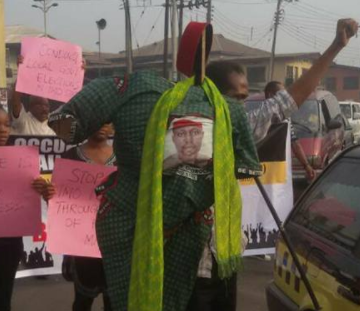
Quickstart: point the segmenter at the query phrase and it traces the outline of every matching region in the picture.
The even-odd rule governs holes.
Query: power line
[[[238,2],[231,0],[214,0],[212,1],[218,2],[231,4],[242,5],[259,5],[274,4],[274,2]]]
[[[215,8],[214,13],[220,15],[219,17],[222,19],[223,19],[227,22],[231,24],[235,27],[243,29],[247,31],[250,31],[251,29],[251,27],[243,26],[239,24],[238,24],[230,19],[229,18],[229,17],[224,15],[220,10],[216,9]]]
[[[225,31],[235,34],[237,36],[244,38],[249,37],[250,30],[249,28],[249,32],[247,34],[238,32],[237,31],[232,29],[231,26],[227,25],[226,22],[223,21],[216,16],[215,15],[214,19],[218,24],[222,25]]]
[[[252,47],[254,48],[257,47],[260,42],[261,42],[268,36],[272,33],[272,29],[269,29],[271,30],[267,30],[269,31],[263,35],[260,39],[251,46]]]
[[[285,23],[281,28],[287,35],[300,42],[310,47],[314,48],[314,46],[310,43],[308,35],[301,32],[301,31],[297,32],[293,27]],[[358,60],[358,56],[349,52],[345,50],[344,50],[339,57],[348,59],[352,59]],[[318,41],[315,43],[323,49],[328,48],[331,42],[327,42],[321,39],[314,36],[314,37]]]
[[[135,38],[135,42],[136,42],[137,49],[141,48],[140,47],[136,34],[135,28],[133,24],[131,25],[132,29],[133,37]]]
[[[146,45],[150,37],[150,36],[155,28],[161,16],[164,11],[164,8],[162,8],[159,13],[156,19],[147,36],[147,37],[144,42],[144,45]]]
[[[248,41],[248,45],[249,43],[251,35],[251,27],[249,27],[248,31],[246,34],[241,32],[237,32],[234,28],[225,21],[221,19],[220,19],[218,15],[214,15],[214,22],[215,20],[214,26],[217,26],[223,30],[224,32],[229,34],[237,38],[240,42],[247,41]],[[203,12],[198,10],[194,10],[194,12],[199,14],[204,17],[206,13]],[[263,32],[259,32],[259,35],[256,36],[260,36]],[[266,28],[266,32],[268,31]]]
[[[306,37],[310,37],[314,36],[313,34],[303,30],[302,31],[300,26],[300,28],[293,24],[289,22],[286,22],[287,26],[291,28],[296,32],[301,34]],[[359,54],[359,50],[355,48],[348,47],[342,52],[345,53],[357,55]],[[317,38],[317,41],[321,43],[325,46],[328,47],[326,46],[330,45],[331,41],[328,41],[321,38]]]
[[[322,7],[323,8],[319,8],[315,6],[311,5],[307,3],[302,2],[302,5],[307,7],[311,9],[316,12],[316,11],[323,15],[328,16],[333,16],[335,18],[339,18],[339,14],[334,12],[329,11]]]
[[[118,0],[55,0],[58,2],[116,2],[114,1],[118,2]]]
[[[321,20],[333,21],[334,20],[340,18],[338,17],[330,16],[322,13],[318,11],[315,11],[313,10],[302,6],[298,4],[293,6],[294,10],[300,11],[301,13],[305,13],[308,17],[308,15],[312,15],[313,17],[320,18],[321,16]]]
[[[269,27],[264,25],[268,24],[269,23],[263,24],[261,25],[264,27],[255,26],[249,27],[251,26],[244,26],[237,24],[233,21],[222,14],[219,10],[215,10],[215,12],[214,16],[216,21],[225,26],[222,28],[226,28],[226,31],[228,31],[236,34],[243,38],[247,38],[247,39],[255,37],[253,34],[255,31],[260,34],[263,34],[265,27],[265,32],[268,31]],[[260,35],[256,35],[256,37],[259,36]],[[240,30],[240,29],[244,29],[245,30]]]
[[[335,21],[324,21],[320,20],[317,18],[309,18],[305,16],[298,15],[290,13],[286,13],[284,18],[288,17],[292,19],[299,20],[305,23],[310,23],[315,24],[321,26],[330,27],[334,27]]]
[[[146,6],[143,11],[142,11],[140,16],[135,26],[135,30],[136,30],[145,13],[147,8],[147,6]]]

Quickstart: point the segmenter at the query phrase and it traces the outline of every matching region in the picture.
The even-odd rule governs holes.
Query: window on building
[[[13,76],[13,72],[11,68],[6,68],[6,77],[8,78],[12,78]]]
[[[336,83],[337,81],[335,77],[329,77],[325,79],[325,86],[327,90],[332,91],[336,91]]]
[[[295,78],[294,77],[294,67],[292,66],[287,66],[286,69],[286,78],[291,79]]]
[[[359,89],[359,77],[345,77],[343,83],[344,81],[344,90],[355,90]]]
[[[266,82],[266,70],[265,66],[260,66],[258,67],[247,67],[247,78],[250,84],[251,83],[257,83]]]

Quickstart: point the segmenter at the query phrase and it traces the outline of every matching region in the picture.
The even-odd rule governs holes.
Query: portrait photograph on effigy
[[[213,120],[195,116],[182,117],[174,118],[169,121],[169,125],[166,136],[165,141],[164,159],[163,166],[164,170],[173,169],[182,165],[187,165],[200,168],[207,166],[208,164],[212,162],[213,152],[212,146],[213,144]]]

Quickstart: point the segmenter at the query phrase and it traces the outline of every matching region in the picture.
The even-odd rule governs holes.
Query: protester
[[[307,178],[311,181],[315,179],[316,175],[316,173],[308,161],[304,151],[301,145],[298,140],[298,138],[295,133],[293,126],[291,124],[291,146],[293,153],[295,156],[303,166],[305,170]],[[282,83],[278,81],[271,81],[266,85],[264,90],[265,96],[266,99],[271,98],[275,96],[277,92],[284,89],[284,87]]]
[[[25,109],[22,103],[22,98],[23,94],[16,91],[14,86],[13,94],[10,103],[10,110],[12,114],[12,126],[11,135],[46,135],[51,136],[55,135],[54,131],[48,126],[47,122],[50,111],[50,108],[48,99],[36,96],[30,96],[29,101],[29,111],[25,111]],[[18,65],[21,65],[23,58],[19,57]]]
[[[29,98],[29,109],[30,110],[26,111],[22,102],[22,97],[25,95],[16,91],[16,87],[15,86],[12,93],[12,97],[10,101],[10,108],[12,120],[12,124],[11,135],[35,135],[54,136],[55,132],[48,126],[48,119],[50,111],[50,107],[49,100],[46,98],[30,95]],[[18,66],[23,65],[24,57],[20,55],[18,58]],[[82,62],[82,69],[85,70],[86,65],[84,59]]]
[[[23,251],[23,246],[22,237],[0,237],[0,311],[11,311],[11,300],[15,276]],[[7,145],[8,140],[10,133],[10,120],[6,111],[0,106],[0,148]],[[44,179],[38,178],[33,183],[33,188],[41,195],[44,183]]]
[[[94,300],[101,292],[103,295],[104,311],[111,311],[110,300],[106,291],[106,284],[102,260],[103,259],[77,256],[64,256],[63,269],[63,274],[66,280],[74,280],[75,299],[72,308],[73,311],[90,311]],[[86,143],[68,150],[62,157],[63,158],[72,160],[98,164],[109,166],[114,166],[116,159],[112,147],[107,142],[113,131],[111,124],[105,124],[101,129],[90,136]],[[44,197],[48,200],[52,198],[56,191],[56,187],[52,184],[48,184],[44,192]]]
[[[249,124],[253,132],[254,141],[258,142],[264,138],[273,122],[280,122],[289,117],[292,111],[296,110],[296,105],[300,106],[317,86],[321,78],[325,73],[335,56],[339,53],[342,48],[346,46],[349,40],[357,31],[357,23],[349,19],[347,20],[339,20],[337,28],[336,37],[334,41],[324,54],[315,63],[310,70],[306,73],[297,81],[292,86],[288,91],[282,88],[267,98],[257,110],[252,111],[247,114]],[[220,279],[217,272],[218,268],[216,261],[216,254],[214,250],[213,240],[210,236],[199,265],[198,276],[193,293],[187,311],[193,311],[197,310],[212,311],[218,310],[227,311],[232,311],[236,310],[236,275],[229,279],[225,280]],[[247,98],[249,93],[248,86],[248,82],[244,71],[242,67],[239,63],[231,61],[218,61],[209,64],[206,71],[206,75],[211,79],[223,94],[237,100],[242,101]]]
[[[186,310],[195,282],[198,265],[212,226],[211,206],[215,203],[216,255],[220,277],[231,277],[238,267],[241,259],[241,208],[237,178],[260,174],[260,168],[243,106],[235,100],[227,98],[227,104],[210,80],[206,78],[201,86],[195,86],[191,78],[173,85],[151,72],[139,72],[123,79],[98,79],[89,84],[59,111],[50,117],[49,124],[61,138],[74,143],[78,142],[95,132],[105,123],[113,122],[115,127],[115,151],[120,172],[111,176],[112,185],[104,193],[104,201],[100,206],[97,221],[97,235],[100,249],[102,253],[112,307],[115,311],[143,311],[151,306],[154,311]],[[214,164],[203,168],[179,166],[172,175],[162,175],[162,165],[165,136],[170,120],[177,116],[199,115],[213,121],[215,112],[216,118],[214,125]],[[333,44],[306,75],[293,85],[289,92],[281,92],[273,99],[268,99],[272,104],[260,110],[265,116],[259,119],[267,125],[275,114],[289,116],[309,95],[335,57],[357,31],[358,24],[352,20],[341,20],[338,24],[337,36]],[[189,60],[198,47],[188,46],[193,53],[177,55],[190,67],[189,76],[199,64]],[[235,73],[232,80],[234,84],[233,97],[239,98],[237,92],[242,85],[237,82],[245,76]],[[200,29],[199,23],[191,23],[183,37],[188,39]],[[262,127],[260,136],[257,121],[250,118],[250,125],[259,138],[267,133]],[[197,39],[186,41],[199,43],[201,35]],[[231,119],[232,131],[227,126]]]

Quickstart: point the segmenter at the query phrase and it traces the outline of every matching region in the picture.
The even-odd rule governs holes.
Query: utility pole
[[[277,8],[275,13],[274,24],[274,32],[272,48],[270,62],[270,68],[268,78],[269,76],[269,81],[272,81],[273,79],[274,65],[275,57],[276,43],[278,27],[283,18],[284,10],[281,9],[281,5],[283,1],[290,2],[288,3],[300,1],[298,0],[278,0],[277,4]]]
[[[275,14],[274,33],[273,37],[273,41],[271,55],[270,62],[269,77],[269,81],[273,81],[274,63],[276,46],[277,33],[280,20],[280,13],[281,5],[283,0],[278,0],[277,4],[277,8]]]
[[[45,0],[43,2],[43,9],[44,15],[43,13],[44,19],[44,29],[45,37],[47,37],[47,26],[46,11],[46,4]]]
[[[165,7],[165,16],[164,35],[164,46],[163,65],[163,75],[165,79],[168,79],[169,78],[168,71],[168,48],[169,28],[169,16],[170,0],[166,0]]]
[[[40,9],[43,13],[44,25],[44,36],[47,37],[47,17],[46,15],[49,10],[53,7],[57,7],[58,5],[58,3],[53,3],[51,4],[46,2],[49,0],[32,0],[35,2],[42,2],[42,6],[36,5],[32,5],[32,7]]]
[[[4,1],[0,0],[0,89],[1,95],[4,94],[6,99],[6,101],[2,99],[3,96],[0,97],[0,107],[2,106],[7,110],[7,93],[6,86],[7,88],[6,71],[6,57],[5,36],[5,30],[4,9]]]
[[[132,73],[133,69],[133,65],[132,44],[131,23],[130,15],[130,11],[129,0],[123,0],[125,15],[125,28],[126,48],[126,70],[127,74],[128,74]]]
[[[98,55],[100,61],[101,58],[101,31],[99,27],[98,29]]]
[[[176,64],[177,60],[177,11],[177,5],[176,0],[172,0],[172,6],[171,4],[172,9],[171,13],[172,18],[171,22],[172,28],[171,26],[172,34],[172,77],[173,81],[177,81],[178,79]]]
[[[209,0],[207,2],[207,23],[211,23],[212,21],[212,2],[213,1]]]
[[[179,37],[178,44],[180,45],[181,38],[183,31],[183,18],[184,4],[184,0],[180,0],[179,9],[179,30],[178,39]]]
[[[96,24],[98,29],[98,43],[97,41],[98,46],[99,60],[101,59],[101,31],[105,29],[107,24],[106,20],[105,19],[101,19],[97,21],[96,20]],[[101,69],[99,65],[98,71],[98,75],[100,78],[101,74]]]

